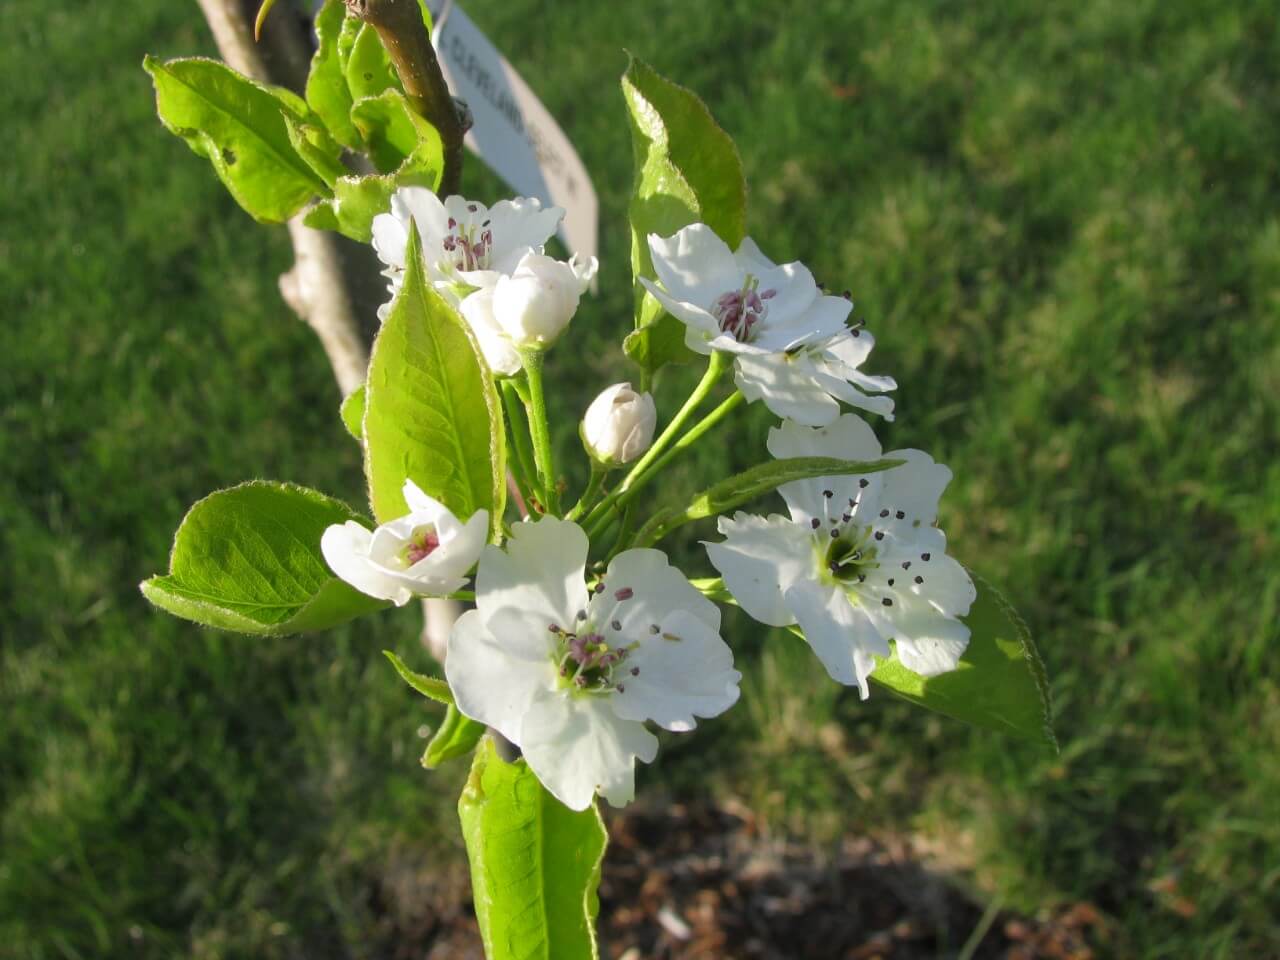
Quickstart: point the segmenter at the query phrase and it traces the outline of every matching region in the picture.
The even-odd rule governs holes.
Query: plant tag
[[[455,96],[467,102],[475,121],[465,140],[466,146],[520,195],[536,197],[567,211],[559,233],[571,253],[587,258],[597,255],[598,201],[589,176],[574,147],[542,103],[517,72],[458,5],[448,0],[427,0],[435,25],[433,38],[445,78]]]

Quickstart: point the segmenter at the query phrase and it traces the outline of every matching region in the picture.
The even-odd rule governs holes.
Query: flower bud
[[[656,425],[656,408],[651,394],[635,392],[629,383],[623,382],[607,387],[590,405],[583,419],[580,430],[584,445],[594,461],[611,466],[629,463],[644,453],[651,445]]]
[[[503,330],[517,348],[546,348],[557,338],[574,314],[590,274],[571,265],[531,251],[523,257],[511,275],[499,277],[493,289],[493,312]]]

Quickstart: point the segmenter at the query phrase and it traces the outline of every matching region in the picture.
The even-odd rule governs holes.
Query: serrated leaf
[[[341,502],[300,486],[257,481],[213,493],[193,506],[176,532],[168,574],[150,578],[140,586],[149,601],[173,614],[212,627],[259,635],[284,635],[324,629],[390,605],[386,602],[363,595],[334,577],[320,553],[320,538],[328,525],[363,519]]]
[[[340,409],[340,414],[343,424],[352,437],[358,440],[362,439],[363,420],[365,409],[365,386],[361,385],[357,388],[343,400]]]
[[[630,357],[651,373],[668,362],[685,362],[692,354],[684,344],[682,324],[664,313],[657,301],[640,286],[638,277],[655,278],[646,238],[651,232],[665,237],[694,222],[705,222],[732,248],[736,248],[745,234],[746,187],[741,161],[732,139],[718,126],[701,100],[693,93],[661,76],[633,56],[621,81],[631,124],[635,177],[629,209],[632,237],[632,262],[636,302],[636,332],[627,337],[624,347]]]
[[[375,28],[370,23],[363,23],[356,33],[346,60],[344,69],[347,86],[353,101],[377,95],[389,89],[403,90],[400,80]]]
[[[361,103],[382,103],[395,112],[395,141],[402,148],[409,146],[403,130],[412,130],[415,138],[410,154],[392,174],[357,177],[339,177],[333,186],[334,199],[317,204],[308,212],[304,222],[313,228],[335,230],[359,242],[370,242],[372,221],[377,215],[388,211],[392,193],[401,186],[423,186],[436,191],[443,171],[443,145],[435,127],[410,109],[403,95],[395,91],[389,91],[380,96]]]
[[[485,732],[485,726],[465,716],[453,705],[449,705],[441,726],[428,744],[421,761],[423,766],[428,769],[435,769],[447,761],[468,755],[473,751]]]
[[[339,49],[339,43],[347,18],[346,5],[340,0],[326,0],[315,18],[317,47],[312,59],[305,90],[307,103],[321,119],[336,140],[349,148],[356,149],[360,144],[359,135],[350,119],[352,100],[345,74],[345,57]],[[350,39],[354,42],[354,31]]]
[[[1058,747],[1051,725],[1050,693],[1045,668],[1022,620],[998,591],[980,577],[974,577],[979,593],[968,615],[962,618],[971,630],[970,642],[956,670],[933,677],[922,677],[908,670],[894,657],[881,661],[869,679],[900,697],[932,711],[987,729]]]
[[[366,389],[366,408],[363,426],[366,471],[374,515],[382,523],[408,513],[401,487],[410,478],[464,521],[479,509],[488,510],[494,532],[500,530],[505,501],[505,432],[497,389],[468,324],[427,282],[416,227],[411,226],[402,287],[373,345]]]
[[[485,740],[477,751],[470,775],[458,804],[470,864],[476,913],[488,960],[595,960],[599,957],[594,929],[598,906],[597,891],[607,835],[596,808],[574,813],[548,793],[523,761],[509,764],[499,759],[491,740]]]
[[[384,650],[384,655],[391,663],[402,679],[415,690],[424,696],[443,704],[453,705],[454,699],[448,684],[444,681],[412,670],[392,651]]]
[[[774,490],[785,483],[821,477],[874,473],[900,466],[904,461],[897,459],[881,459],[873,461],[852,461],[826,457],[799,457],[773,460],[756,466],[723,481],[695,495],[685,508],[671,507],[658,512],[641,528],[635,540],[635,546],[647,546],[657,542],[682,524],[722,514]]]
[[[143,65],[154,81],[159,117],[169,130],[184,139],[194,152],[210,161],[216,173],[243,209],[261,222],[283,222],[317,196],[329,193],[324,181],[297,151],[290,140],[286,116],[302,125],[309,121],[304,104],[288,92],[262,86],[216,61],[200,58],[181,59],[164,62],[148,55]]]

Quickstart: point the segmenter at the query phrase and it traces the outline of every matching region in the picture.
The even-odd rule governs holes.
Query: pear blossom
[[[521,358],[518,350],[494,314],[494,287],[476,290],[462,300],[459,306],[459,311],[473,332],[486,362],[494,376],[510,377],[519,373],[522,368]]]
[[[628,381],[610,386],[600,393],[587,409],[580,430],[584,445],[594,461],[610,467],[632,462],[647,450],[652,443],[657,421],[656,408],[652,395],[634,391]]]
[[[463,524],[445,506],[423,492],[412,480],[406,480],[402,490],[410,512],[371,531],[354,521],[328,526],[321,538],[321,552],[334,574],[361,592],[403,606],[416,596],[444,596],[463,587],[487,540],[489,519],[487,510],[478,510]]]
[[[584,266],[576,260],[566,263],[535,252],[523,254],[512,273],[499,276],[493,286],[493,314],[510,341],[517,348],[545,348],[557,339],[576,311],[581,297],[595,272],[595,258]]]
[[[562,802],[577,811],[589,807],[596,792],[617,806],[633,799],[635,761],[652,762],[659,745],[646,720],[672,731],[691,731],[698,717],[715,717],[737,701],[740,675],[733,667],[731,652],[719,635],[720,613],[657,549],[631,549],[617,555],[599,579],[588,585],[585,573],[589,541],[579,525],[549,516],[516,524],[505,548],[486,547],[478,564],[476,608],[457,620],[449,640],[444,670],[462,714],[493,727],[518,746],[541,783]]]
[[[840,414],[840,401],[893,420],[893,400],[880,394],[897,388],[892,377],[866,375],[859,370],[875,343],[864,329],[845,325],[852,306],[846,298],[823,295],[809,270],[799,262],[777,265],[765,257],[751,238],[745,238],[735,252],[705,224],[695,223],[666,238],[651,234],[647,239],[658,283],[642,277],[641,281],[666,310],[686,325],[686,346],[704,356],[720,350],[734,355],[736,384],[748,400],[761,400],[778,416],[812,426],[827,425]]]
[[[417,226],[429,279],[447,292],[459,285],[477,288],[491,287],[501,275],[513,273],[522,257],[530,251],[541,252],[544,244],[555,232],[565,211],[555,206],[544,209],[538,199],[521,197],[500,201],[492,207],[454,195],[442,201],[428,188],[411,186],[398,188],[392,196],[390,213],[377,215],[372,222],[373,247],[384,264],[394,294],[404,271],[410,221]]]
[[[889,640],[894,640],[901,665],[925,677],[954,670],[969,641],[969,628],[957,618],[967,613],[977,593],[967,571],[946,553],[946,538],[935,522],[939,498],[952,472],[921,451],[908,449],[883,453],[870,427],[856,415],[846,413],[826,427],[808,428],[789,421],[771,431],[767,448],[778,458],[823,455],[855,460],[902,459],[903,465],[878,473],[795,481],[779,487],[791,517],[742,514],[718,520],[723,542],[706,544],[710,559],[743,609],[757,620],[776,627],[797,624],[833,680],[858,686],[864,700],[868,695],[867,677],[875,667],[875,657],[890,657]]]

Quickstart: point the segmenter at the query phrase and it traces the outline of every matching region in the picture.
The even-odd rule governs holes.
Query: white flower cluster
[[[373,218],[373,246],[385,268],[393,297],[398,292],[403,277],[410,222],[417,226],[429,281],[456,305],[473,330],[487,362],[495,376],[513,376],[521,370],[521,349],[546,348],[559,336],[578,308],[580,296],[596,273],[597,260],[560,262],[543,254],[544,244],[555,232],[565,212],[556,206],[544,209],[535,197],[501,201],[492,207],[454,195],[442,202],[431,190],[421,187],[402,187],[393,194],[390,212]],[[378,315],[384,319],[391,303],[382,306]]]
[[[773,264],[749,238],[733,251],[705,225],[696,223],[667,238],[647,238],[657,279],[641,281],[666,310],[686,325],[686,344],[697,353],[729,355],[737,388],[748,401],[760,400],[784,421],[768,435],[768,452],[777,459],[819,456],[861,461],[895,458],[904,463],[886,471],[792,482],[779,487],[790,515],[720,517],[722,540],[705,547],[734,600],[753,618],[771,626],[798,626],[830,676],[866,695],[878,659],[897,655],[903,666],[926,677],[956,668],[970,635],[962,621],[976,595],[968,573],[946,553],[946,538],[934,523],[950,471],[917,449],[883,452],[869,424],[841,404],[892,419],[894,380],[859,371],[875,344],[869,332],[846,322],[852,307],[847,297],[826,296],[802,263]],[[720,612],[658,549],[617,549],[606,563],[587,568],[590,543],[583,525],[548,514],[513,525],[502,545],[485,545],[489,517],[481,510],[464,524],[409,481],[404,492],[411,513],[371,532],[353,522],[331,528],[324,536],[323,553],[336,574],[364,592],[402,604],[411,597],[455,593],[475,568],[475,608],[456,621],[444,667],[459,710],[513,742],[547,789],[573,809],[585,809],[597,794],[618,805],[633,797],[635,760],[652,761],[659,743],[645,723],[680,732],[727,710],[738,698],[740,676],[720,632]],[[595,266],[555,261],[541,251],[563,213],[523,198],[486,207],[454,196],[442,203],[428,190],[405,188],[393,197],[392,211],[374,221],[374,243],[395,288],[402,273],[410,219],[418,225],[429,279],[460,307],[496,376],[520,375],[523,351],[549,346],[571,318]],[[632,471],[647,469],[657,418],[653,397],[620,382],[604,390],[588,408],[579,429],[593,466],[593,492],[604,471],[638,461]]]

